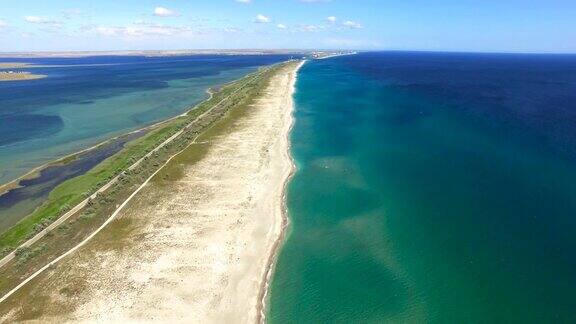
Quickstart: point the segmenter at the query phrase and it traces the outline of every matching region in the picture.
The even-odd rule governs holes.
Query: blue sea
[[[23,69],[39,74],[46,74],[48,78],[26,81],[0,82],[0,184],[14,179],[33,168],[55,159],[88,147],[108,138],[178,115],[207,97],[206,91],[209,87],[221,85],[239,78],[261,66],[286,60],[290,56],[282,55],[196,55],[190,56],[155,57],[133,56],[106,56],[71,58],[1,58],[0,62],[26,62],[38,67]]]
[[[291,135],[292,153],[298,169],[289,186],[288,206],[291,225],[273,277],[267,319],[275,323],[576,323],[576,55],[540,55],[385,52],[363,54],[307,62],[299,73],[295,98],[295,125]]]

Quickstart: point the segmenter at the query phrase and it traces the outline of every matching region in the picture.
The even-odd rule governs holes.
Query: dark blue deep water
[[[289,187],[288,202],[291,224],[290,233],[281,253],[272,285],[268,318],[271,323],[383,323],[575,323],[576,316],[576,55],[525,55],[386,52],[362,54],[308,62],[302,69],[297,83],[295,125],[292,135],[292,153],[299,168]]]

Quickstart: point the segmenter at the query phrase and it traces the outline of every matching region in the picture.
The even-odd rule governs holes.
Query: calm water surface
[[[309,62],[302,69],[297,83],[295,125],[292,135],[292,152],[299,168],[289,187],[288,201],[291,220],[290,234],[281,253],[272,285],[268,319],[273,323],[395,322],[410,323],[576,323],[576,87],[576,56],[413,53],[365,53],[359,55]]]
[[[93,145],[103,140],[179,114],[205,98],[207,88],[237,79],[261,66],[282,61],[290,57],[283,55],[251,55],[233,56],[198,55],[167,57],[109,56],[74,58],[49,58],[19,59],[1,58],[0,62],[26,62],[41,66],[26,70],[48,75],[46,79],[0,83],[0,183],[4,183],[21,175],[32,168],[65,155]]]

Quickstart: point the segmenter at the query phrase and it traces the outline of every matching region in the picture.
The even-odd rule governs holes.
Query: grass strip
[[[160,125],[144,136],[127,144],[125,148],[102,162],[84,174],[66,181],[59,185],[51,191],[46,201],[33,212],[9,229],[0,234],[0,258],[9,253],[22,243],[44,229],[55,220],[88,197],[119,174],[126,171],[132,164],[147,154],[171,136],[184,128],[192,121],[231,94],[244,86],[263,71],[259,71],[222,87],[207,100],[200,103],[183,116],[169,121]],[[246,90],[239,92],[222,106],[228,106],[238,103]]]
[[[4,294],[49,262],[82,241],[104,222],[124,200],[172,156],[180,152],[171,162],[156,175],[153,181],[159,185],[180,177],[184,165],[189,165],[200,159],[208,148],[203,144],[188,145],[196,138],[200,141],[208,141],[225,130],[231,128],[234,122],[249,106],[261,93],[277,70],[285,65],[280,64],[246,77],[223,88],[210,99],[198,105],[189,115],[183,117],[184,121],[177,119],[150,134],[163,134],[152,137],[145,136],[126,149],[127,153],[131,148],[139,153],[141,149],[132,148],[146,141],[160,143],[180,129],[186,130],[168,145],[157,151],[135,168],[129,171],[125,169],[120,176],[118,181],[63,224],[34,244],[17,253],[17,257],[0,269],[0,296]],[[130,219],[118,218],[101,234],[116,237],[126,237],[134,225]],[[210,112],[194,123],[189,123],[211,108]],[[228,97],[223,103],[215,107],[215,105]],[[131,165],[119,163],[105,165]],[[116,245],[110,248],[122,248]],[[77,188],[71,184],[69,188]],[[164,128],[170,128],[169,132]],[[156,142],[150,138],[156,138]]]

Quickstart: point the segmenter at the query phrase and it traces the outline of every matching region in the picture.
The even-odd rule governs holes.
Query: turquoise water
[[[104,140],[183,113],[208,96],[205,90],[240,78],[261,66],[285,60],[288,56],[280,55],[237,56],[198,55],[194,56],[156,57],[123,56],[70,58],[1,59],[8,62],[21,61],[37,65],[29,70],[49,76],[39,80],[0,83],[0,184],[7,182],[42,164],[91,146]],[[21,182],[19,187],[0,195],[0,233],[12,226],[43,203],[54,188],[66,180],[83,174],[122,148],[125,142],[140,135],[135,134],[86,153],[71,163],[46,169],[36,178]]]
[[[207,97],[206,91],[209,87],[221,85],[239,78],[261,66],[286,60],[290,56],[282,55],[196,55],[168,57],[111,56],[72,58],[35,58],[31,59],[1,58],[1,62],[21,61],[39,66],[27,69],[39,74],[46,74],[47,78],[36,80],[0,83],[0,184],[11,180],[44,163],[88,147],[109,138],[180,114]]]
[[[271,289],[268,319],[272,323],[567,323],[576,321],[576,127],[576,56],[452,54],[430,53],[367,53],[359,55],[309,62],[300,71],[295,97],[296,121],[291,137],[293,155],[299,168],[289,187],[288,202],[291,226],[287,240],[280,254]]]

